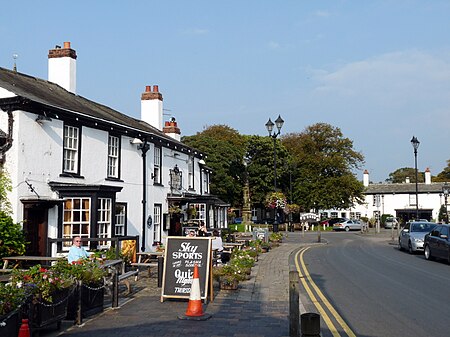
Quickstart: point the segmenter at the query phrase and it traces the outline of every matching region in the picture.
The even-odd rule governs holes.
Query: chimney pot
[[[146,86],[145,91],[146,92],[151,92],[151,86]]]
[[[155,93],[159,92],[159,90],[158,85],[154,85],[153,88],[153,92],[157,92]]]
[[[69,42],[64,42],[64,49],[69,49],[72,47],[70,45],[72,44]]]

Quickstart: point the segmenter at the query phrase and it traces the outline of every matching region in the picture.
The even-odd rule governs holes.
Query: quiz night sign
[[[179,298],[189,298],[193,276],[194,265],[197,264],[199,272],[200,291],[202,299],[206,299],[208,291],[208,283],[210,276],[211,252],[211,240],[207,237],[167,237],[167,242],[165,251],[165,255],[162,290],[161,301],[166,297]]]

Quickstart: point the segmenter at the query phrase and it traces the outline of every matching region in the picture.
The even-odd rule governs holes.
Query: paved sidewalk
[[[289,330],[289,281],[289,256],[293,251],[302,246],[317,243],[317,233],[308,233],[303,237],[301,231],[287,234],[280,246],[273,249],[268,253],[261,254],[257,263],[252,269],[251,279],[240,283],[240,288],[236,291],[219,291],[216,284],[214,301],[204,305],[204,311],[213,315],[209,320],[203,321],[179,320],[178,316],[183,314],[187,307],[187,301],[170,299],[160,303],[161,288],[157,288],[157,282],[156,277],[143,277],[133,285],[133,294],[127,297],[121,297],[121,304],[120,308],[113,310],[109,308],[100,314],[85,320],[82,326],[72,326],[70,321],[62,325],[68,330],[58,332],[48,330],[41,333],[41,337],[68,336],[122,337],[155,336],[201,336],[216,337],[227,336],[246,337],[259,336],[263,337],[274,336],[289,336]]]

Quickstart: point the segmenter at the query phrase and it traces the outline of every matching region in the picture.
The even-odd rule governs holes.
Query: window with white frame
[[[125,203],[116,203],[115,208],[115,236],[125,236],[126,234],[126,212],[127,208]]]
[[[203,193],[205,194],[209,193],[209,172],[205,170],[203,176]]]
[[[98,207],[97,230],[97,236],[100,238],[107,238],[111,236],[111,225],[112,216],[111,218],[112,208],[112,199],[108,198],[98,198]],[[100,241],[99,244],[102,248],[110,246],[110,242],[106,241]]]
[[[194,188],[194,158],[193,156],[189,156],[188,163],[188,188],[193,190]]]
[[[72,238],[76,236],[79,236],[83,238],[89,238],[90,234],[90,208],[91,198],[65,198],[63,207],[63,238]],[[73,244],[70,242],[65,242],[64,246],[68,248]]]
[[[359,220],[361,219],[361,213],[360,212],[356,212],[355,214],[355,218]]]
[[[108,158],[107,177],[112,178],[119,178],[119,165],[120,143],[120,138],[115,136],[109,135],[108,140]]]
[[[415,194],[409,194],[409,205],[411,206],[415,206],[417,205],[417,201],[416,196]]]
[[[338,213],[336,212],[331,212],[331,216],[329,217],[333,218],[337,218],[338,217]]]
[[[64,128],[63,154],[63,172],[72,173],[78,174],[78,167],[79,167],[78,163],[79,157],[79,128],[73,126],[65,125]]]
[[[194,204],[192,205],[196,210],[197,211],[196,218],[200,220],[205,220],[206,218],[206,204]]]
[[[155,146],[154,151],[154,161],[153,180],[154,184],[161,184],[161,148]]]
[[[161,225],[162,221],[161,216],[162,218],[162,211],[161,213],[162,207],[162,205],[160,204],[155,204],[154,206],[153,219],[154,228],[153,239],[154,241],[158,241],[161,242]]]

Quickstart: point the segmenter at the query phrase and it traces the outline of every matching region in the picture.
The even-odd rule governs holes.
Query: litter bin
[[[301,315],[300,314],[301,322],[301,336],[304,337],[320,337],[320,315],[316,313],[305,313]]]

